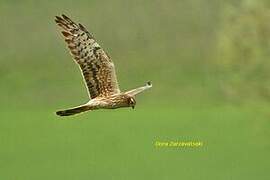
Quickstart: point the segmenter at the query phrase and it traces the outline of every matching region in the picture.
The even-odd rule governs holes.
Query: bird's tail
[[[87,111],[91,110],[91,106],[84,104],[86,105],[77,106],[79,107],[74,107],[69,109],[57,111],[56,114],[60,116],[68,116],[73,115]]]

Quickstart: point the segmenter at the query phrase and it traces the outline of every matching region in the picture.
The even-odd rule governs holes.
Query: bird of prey
[[[68,116],[88,111],[99,109],[114,109],[124,107],[130,107],[134,108],[136,104],[135,95],[143,91],[152,87],[151,83],[147,81],[146,85],[129,91],[123,92],[120,91],[118,84],[114,65],[111,59],[103,49],[102,49],[93,36],[82,24],[73,22],[68,16],[62,15],[62,17],[56,16],[55,22],[62,28],[62,32],[71,54],[76,63],[78,64],[83,76],[85,84],[87,88],[89,97],[89,101],[82,105],[68,109],[64,110],[57,111],[56,114],[60,116]]]

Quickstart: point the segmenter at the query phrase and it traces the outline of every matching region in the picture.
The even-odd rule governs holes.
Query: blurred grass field
[[[269,99],[270,95],[269,60],[270,37],[269,10],[270,3],[266,1],[258,2],[254,0],[230,1],[197,0],[185,1],[170,0],[166,1],[125,1],[121,0],[109,1],[67,1],[39,2],[31,0],[15,1],[0,0],[1,43],[0,50],[0,179],[11,180],[32,180],[116,179],[207,179],[269,179],[269,154],[270,146]],[[115,64],[120,88],[126,90],[142,85],[150,79],[153,84],[153,88],[137,97],[137,105],[135,109],[101,110],[61,119],[53,114],[56,110],[80,104],[87,101],[87,94],[78,68],[69,55],[59,31],[54,22],[54,16],[63,13],[83,24],[93,33],[100,44],[111,56]],[[154,146],[155,141],[202,141],[204,146],[196,148],[158,148]]]

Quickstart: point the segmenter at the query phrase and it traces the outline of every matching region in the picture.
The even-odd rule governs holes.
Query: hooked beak
[[[132,106],[132,109],[136,108],[134,107],[136,106]]]

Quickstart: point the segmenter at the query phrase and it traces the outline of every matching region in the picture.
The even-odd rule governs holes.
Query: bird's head
[[[134,109],[136,104],[136,102],[134,97],[129,97],[128,100],[128,105]]]

